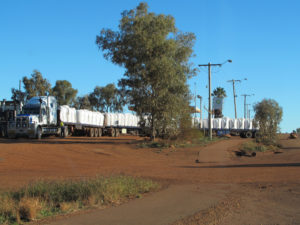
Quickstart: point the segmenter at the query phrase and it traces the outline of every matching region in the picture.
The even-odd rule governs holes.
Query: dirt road
[[[234,153],[245,139],[236,138],[221,141],[206,147],[194,147],[182,149],[150,149],[136,147],[144,139],[127,136],[116,139],[103,137],[98,139],[73,137],[65,139],[59,139],[51,138],[40,141],[22,139],[14,140],[0,139],[0,187],[4,189],[19,186],[40,178],[47,179],[53,179],[76,178],[93,176],[97,174],[105,175],[122,173],[130,175],[147,177],[166,182],[171,185],[167,192],[158,193],[129,203],[120,207],[108,209],[101,212],[95,212],[95,220],[89,224],[100,224],[99,219],[107,218],[105,224],[115,224],[108,222],[111,217],[121,219],[122,223],[114,223],[118,224],[134,224],[133,221],[145,221],[141,224],[164,224],[169,224],[177,220],[176,224],[256,224],[260,221],[266,224],[299,224],[300,192],[300,140],[282,140],[283,149],[281,154],[265,153],[258,154],[256,158],[244,157],[237,157]],[[81,215],[84,221],[92,215]],[[63,220],[59,220],[55,224],[64,224]],[[74,217],[74,221],[80,221],[79,217]],[[157,218],[156,223],[151,222],[153,218]],[[184,188],[199,190],[194,192]],[[197,157],[200,163],[195,163]],[[171,196],[165,199],[161,196]],[[156,206],[163,205],[162,209]],[[157,197],[161,202],[155,201]],[[135,208],[140,210],[137,214]],[[143,214],[142,210],[148,214]]]

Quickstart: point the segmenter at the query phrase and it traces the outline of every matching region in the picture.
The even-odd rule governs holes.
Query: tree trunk
[[[156,134],[155,130],[154,119],[152,115],[151,126],[151,135],[150,139],[151,141],[155,141],[155,132]]]

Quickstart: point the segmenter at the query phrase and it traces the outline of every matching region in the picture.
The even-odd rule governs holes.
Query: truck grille
[[[19,128],[28,128],[28,118],[26,117],[19,117],[21,118],[17,118],[16,121],[16,127]]]

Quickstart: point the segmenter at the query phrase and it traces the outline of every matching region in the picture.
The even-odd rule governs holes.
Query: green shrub
[[[196,128],[185,128],[187,129],[182,129],[180,136],[177,138],[180,140],[193,141],[197,140],[202,139],[204,138],[204,134],[203,131]]]
[[[241,151],[250,152],[264,152],[269,149],[264,145],[253,142],[255,141],[251,141],[249,142],[243,143],[242,147],[240,149]]]

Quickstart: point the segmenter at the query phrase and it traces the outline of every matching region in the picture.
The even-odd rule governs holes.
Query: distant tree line
[[[103,87],[96,86],[94,90],[90,93],[81,97],[77,95],[78,91],[72,87],[72,85],[69,81],[65,80],[57,80],[54,86],[52,87],[48,80],[42,76],[41,72],[37,70],[34,70],[30,77],[24,76],[22,80],[23,83],[24,91],[12,88],[12,100],[19,102],[25,102],[31,98],[35,96],[46,96],[48,95],[55,96],[57,100],[59,105],[69,105],[75,107],[79,109],[89,109],[102,112],[119,112],[123,111],[123,107],[125,104],[125,99],[119,90],[115,86],[114,84],[109,84]]]

